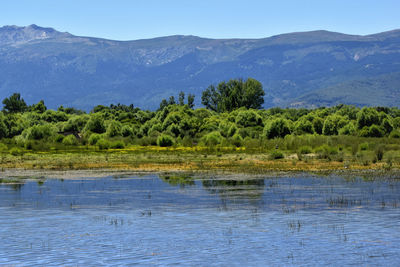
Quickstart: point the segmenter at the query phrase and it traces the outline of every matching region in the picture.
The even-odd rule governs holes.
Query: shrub
[[[85,128],[88,132],[89,131],[96,133],[103,133],[106,131],[104,123],[104,119],[99,114],[95,114],[91,116],[91,117],[87,122]]]
[[[56,134],[56,130],[54,126],[50,124],[45,124],[41,125],[35,125],[29,128],[23,132],[23,137],[24,135],[25,139],[34,140],[38,140],[47,139]]]
[[[380,145],[376,147],[375,152],[376,157],[378,161],[381,161],[383,159],[384,151],[384,146],[382,145]]]
[[[161,147],[168,147],[174,145],[174,141],[173,137],[172,137],[168,135],[163,134],[163,135],[158,136],[157,141],[157,145]]]
[[[101,135],[99,134],[94,133],[92,134],[91,134],[88,140],[89,144],[92,145],[96,145],[99,140],[101,139]]]
[[[102,138],[98,140],[96,144],[98,145],[99,149],[104,150],[108,150],[106,149],[110,148],[110,142],[107,140],[103,138]]]
[[[133,135],[133,131],[132,127],[128,126],[129,125],[124,125],[121,129],[121,133],[123,137],[128,137]]]
[[[62,142],[64,138],[64,136],[60,134],[58,134],[57,136],[56,134],[55,141],[58,143],[62,143]]]
[[[24,148],[28,150],[32,150],[33,148],[34,143],[33,142],[32,140],[27,140],[24,145]]]
[[[0,154],[2,152],[6,152],[8,149],[7,145],[6,145],[2,143],[0,143]]]
[[[22,150],[16,147],[14,147],[10,149],[9,153],[14,156],[22,155],[23,154]]]
[[[115,149],[123,149],[125,146],[124,142],[120,140],[116,141],[115,141],[110,144],[110,148]]]
[[[216,131],[215,131],[203,136],[203,138],[202,139],[205,145],[210,146],[214,146],[221,143],[222,139],[222,137],[220,133]]]
[[[289,123],[286,119],[279,118],[272,120],[268,121],[266,125],[264,130],[266,137],[270,139],[278,137],[282,137],[282,138],[287,135],[290,134],[290,130]]]
[[[338,154],[338,152],[337,148],[329,146],[330,145],[322,145],[316,149],[316,153],[317,153],[319,158],[326,159],[331,159],[331,156],[334,155]]]
[[[279,150],[275,150],[271,152],[269,156],[269,159],[273,160],[276,159],[282,159],[284,158],[284,154],[280,151]]]
[[[394,132],[393,130],[389,136],[391,138],[400,138],[400,131],[398,130],[394,130]]]
[[[361,143],[360,146],[360,150],[363,151],[368,150],[369,146],[369,144],[367,143]]]
[[[309,146],[303,146],[299,148],[299,153],[302,154],[308,154],[312,153],[312,148]]]
[[[64,136],[62,143],[62,144],[67,145],[74,145],[78,144],[78,141],[74,135],[69,135],[65,137]]]
[[[235,147],[240,147],[242,145],[243,139],[239,134],[234,134],[231,140],[233,145],[237,146]]]
[[[108,126],[107,129],[106,134],[107,132],[107,136],[111,137],[120,136],[122,135],[121,131],[122,125],[120,122],[116,121],[111,121]]]

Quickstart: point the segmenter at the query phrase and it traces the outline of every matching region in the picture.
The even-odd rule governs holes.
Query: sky
[[[32,24],[47,27],[81,36],[90,36],[118,40],[133,40],[172,35],[193,35],[211,38],[262,38],[284,33],[317,30],[326,30],[351,34],[366,35],[400,28],[400,0],[241,0],[92,0],[1,0],[0,19],[0,26],[9,25],[26,26]]]

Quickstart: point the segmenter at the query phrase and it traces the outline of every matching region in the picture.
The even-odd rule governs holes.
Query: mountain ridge
[[[3,98],[15,91],[21,92],[28,102],[34,102],[43,99],[51,107],[69,105],[89,110],[95,104],[107,104],[119,102],[127,104],[132,103],[136,106],[154,109],[162,99],[182,91],[196,94],[196,105],[200,103],[201,91],[209,85],[226,79],[252,77],[261,81],[266,89],[266,107],[275,106],[289,106],[301,96],[339,84],[396,72],[400,63],[400,29],[367,35],[351,35],[321,30],[305,32],[291,33],[256,39],[217,39],[205,38],[189,35],[177,35],[128,41],[117,41],[100,38],[76,36],[66,32],[59,32],[52,28],[45,28],[33,24],[25,27],[7,26],[0,28],[0,79],[0,93]],[[316,103],[305,103],[306,107]]]

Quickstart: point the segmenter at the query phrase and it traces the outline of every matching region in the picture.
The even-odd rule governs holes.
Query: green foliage
[[[6,112],[10,113],[23,112],[27,110],[27,105],[26,103],[19,93],[13,93],[9,98],[5,98],[2,102],[4,106],[3,109]]]
[[[104,123],[104,120],[101,115],[97,114],[93,114],[87,122],[87,123],[85,127],[86,131],[90,131],[96,133],[104,133],[106,130]]]
[[[115,149],[123,149],[125,146],[124,142],[120,140],[116,140],[118,141],[111,142],[110,147],[110,148]]]
[[[108,137],[112,137],[121,136],[122,134],[122,124],[118,121],[116,121],[112,120],[114,121],[109,122],[106,133]]]
[[[376,157],[378,161],[381,161],[383,159],[384,151],[384,146],[382,145],[380,145],[376,147],[375,152]]]
[[[167,135],[163,134],[163,135],[158,136],[157,141],[157,145],[161,147],[166,147],[173,146],[174,144],[174,138],[169,135]]]
[[[389,136],[391,138],[400,138],[400,131],[399,130],[395,130],[391,132]]]
[[[232,144],[236,146],[237,147],[238,147],[242,146],[243,140],[243,138],[238,134],[234,134],[231,139]]]
[[[265,136],[270,139],[280,137],[284,137],[289,134],[290,134],[289,122],[285,119],[279,118],[268,121],[267,123],[264,130]]]
[[[100,134],[92,133],[89,138],[88,141],[90,145],[96,145],[97,143],[102,137]]]
[[[365,127],[368,127],[374,124],[378,125],[380,124],[379,115],[377,111],[375,109],[371,108],[363,107],[357,114],[357,123],[358,129],[361,129]]]
[[[22,134],[23,137],[28,140],[37,140],[48,139],[56,135],[56,129],[53,125],[46,123],[47,124],[39,125],[35,125],[25,130]]]
[[[96,143],[99,148],[99,149],[104,150],[105,150],[109,149],[111,144],[110,143],[109,141],[103,138],[100,139],[96,142],[98,143]]]
[[[206,146],[215,146],[221,143],[223,138],[219,132],[217,131],[215,131],[203,136],[202,140]]]
[[[300,147],[298,152],[301,154],[308,154],[312,153],[312,147],[308,146],[304,146]]]
[[[122,136],[125,137],[133,136],[134,134],[132,127],[128,125],[124,125],[123,127],[122,125],[121,132]]]
[[[74,135],[69,135],[65,137],[64,137],[62,141],[62,144],[67,145],[77,145],[78,143],[78,141]]]
[[[68,117],[66,113],[64,112],[51,110],[47,110],[41,115],[41,119],[45,121],[50,123],[55,122],[67,121],[68,119]]]
[[[254,79],[249,78],[245,81],[241,80],[243,79],[230,80],[227,82],[223,82],[219,83],[217,87],[210,85],[202,94],[202,104],[211,110],[218,112],[222,112],[231,111],[238,108],[243,107],[256,109],[260,109],[264,102],[264,98],[265,93],[262,87],[261,83]]]
[[[280,151],[279,150],[275,150],[271,152],[269,156],[269,159],[273,160],[278,159],[282,159],[284,158],[284,154]]]
[[[32,106],[32,111],[39,113],[44,113],[47,109],[47,107],[45,105],[43,100],[40,100],[37,104]]]
[[[244,127],[263,126],[263,124],[262,117],[255,112],[257,111],[251,110],[240,110],[237,115],[235,119],[235,123],[239,126]]]
[[[23,154],[23,152],[20,148],[14,147],[12,147],[9,151],[10,154],[14,156],[18,156]]]

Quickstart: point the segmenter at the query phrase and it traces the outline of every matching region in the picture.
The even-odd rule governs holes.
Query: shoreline
[[[56,177],[60,178],[93,177],[99,177],[125,175],[167,174],[172,173],[196,176],[237,176],[266,177],[296,175],[305,173],[315,175],[366,176],[383,176],[400,177],[400,165],[397,161],[389,164],[385,161],[370,162],[366,164],[349,156],[340,160],[324,159],[309,155],[303,155],[301,160],[294,154],[287,153],[285,157],[280,159],[271,159],[268,153],[252,153],[244,151],[225,152],[217,151],[190,151],[150,150],[138,151],[114,150],[91,152],[70,152],[66,151],[60,152],[40,152],[26,153],[18,156],[2,155],[0,163],[0,178],[25,177]]]

